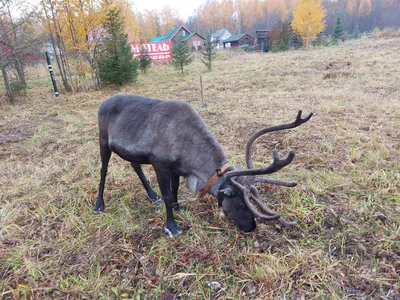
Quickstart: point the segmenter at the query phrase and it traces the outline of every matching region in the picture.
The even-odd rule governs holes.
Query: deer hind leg
[[[145,189],[147,193],[147,197],[153,204],[157,204],[161,202],[161,199],[152,188],[150,185],[149,181],[146,178],[143,172],[142,168],[140,164],[136,164],[132,163],[131,164],[134,170],[138,176]]]
[[[104,191],[105,182],[108,168],[108,164],[111,156],[111,151],[108,145],[108,141],[105,139],[100,138],[100,152],[102,165],[100,174],[101,176],[99,186],[99,190],[98,197],[95,203],[94,210],[95,212],[99,212],[104,211],[105,206],[103,197]]]
[[[159,184],[162,196],[165,204],[166,210],[166,225],[164,231],[170,236],[178,235],[182,233],[182,231],[179,226],[175,222],[173,214],[173,210],[174,198],[171,186],[172,178],[172,169],[164,166],[155,166],[155,170],[157,175],[157,179]]]

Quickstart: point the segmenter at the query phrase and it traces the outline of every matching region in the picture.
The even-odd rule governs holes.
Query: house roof
[[[256,36],[256,38],[265,38],[267,33],[271,31],[269,30],[255,30]]]
[[[153,38],[149,41],[151,42],[157,42],[161,41],[163,36],[158,36],[160,37]]]
[[[228,30],[225,28],[223,29],[222,29],[215,31],[212,35],[212,37],[217,38],[223,35],[225,30]]]
[[[167,41],[171,41],[174,37],[179,31],[182,27],[183,28],[188,32],[191,33],[187,28],[182,25],[178,26],[176,26],[170,29],[162,36],[161,36],[151,39],[151,42]]]
[[[235,35],[228,37],[225,41],[224,39],[223,43],[226,43],[238,41],[242,38],[247,35],[248,36],[253,39],[255,39],[249,35],[245,33],[246,34],[241,34]]]
[[[194,32],[192,33],[191,33],[182,38],[182,41],[186,41],[188,40],[195,35],[199,36],[200,38],[204,40],[204,38],[198,34]]]
[[[176,26],[174,27],[169,30],[162,36],[162,40],[171,40],[178,32],[182,26]]]

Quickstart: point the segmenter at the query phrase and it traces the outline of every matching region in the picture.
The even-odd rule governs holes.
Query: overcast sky
[[[161,10],[164,5],[168,5],[173,8],[176,8],[179,13],[181,18],[185,20],[191,15],[193,14],[194,10],[198,8],[205,0],[168,0],[170,1],[164,0],[133,0],[134,5],[139,11],[143,11],[146,9],[153,10],[151,9]]]

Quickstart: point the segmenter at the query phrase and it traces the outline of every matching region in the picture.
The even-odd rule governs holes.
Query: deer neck
[[[214,163],[207,166],[203,166],[202,170],[195,172],[187,177],[187,184],[190,190],[195,194],[200,193],[199,198],[203,197],[207,192],[217,198],[218,192],[220,187],[224,181],[222,174],[230,169],[230,168],[225,159],[225,161],[221,163]]]

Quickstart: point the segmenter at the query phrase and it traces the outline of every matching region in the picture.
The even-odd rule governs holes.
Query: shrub
[[[10,87],[13,93],[16,94],[20,93],[21,92],[26,90],[27,86],[20,81],[15,79],[11,80],[10,81]]]

